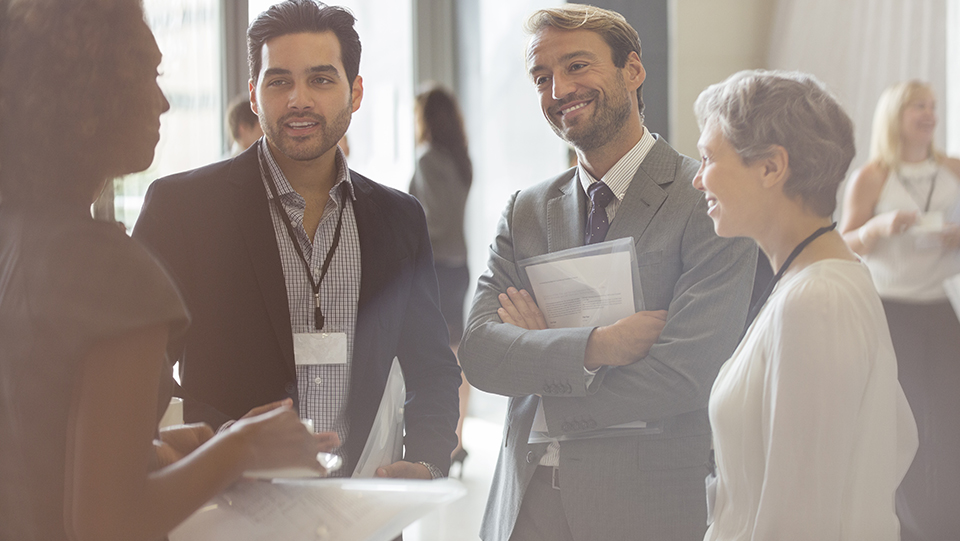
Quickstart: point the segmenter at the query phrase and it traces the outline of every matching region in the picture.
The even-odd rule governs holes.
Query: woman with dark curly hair
[[[157,423],[169,400],[171,371],[164,355],[168,339],[175,339],[187,325],[187,315],[175,287],[153,257],[114,225],[92,220],[90,205],[109,179],[149,167],[159,135],[159,116],[170,107],[156,82],[160,55],[137,0],[13,0],[0,7],[0,322],[0,540],[156,539],[163,536],[246,470],[298,466],[320,470],[316,453],[337,444],[335,436],[310,435],[287,403],[264,406],[214,438],[208,426],[186,426],[157,435]]]

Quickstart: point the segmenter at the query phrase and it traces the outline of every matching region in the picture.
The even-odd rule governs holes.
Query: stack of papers
[[[426,481],[383,479],[292,479],[286,480],[239,482],[201,508],[170,534],[170,541],[273,541],[279,539],[289,541],[390,541],[400,534],[404,528],[436,508],[464,496],[467,490],[460,482],[450,479]]]

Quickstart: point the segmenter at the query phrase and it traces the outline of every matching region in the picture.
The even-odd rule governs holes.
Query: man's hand
[[[168,465],[181,459],[192,452],[213,437],[213,432],[209,425],[202,423],[179,425],[165,428],[160,430],[160,440],[155,442],[157,455],[162,467]]]
[[[528,330],[542,330],[547,328],[545,318],[530,294],[525,290],[518,290],[510,286],[506,293],[502,293],[497,297],[502,307],[498,310],[498,314],[502,321]]]
[[[404,461],[399,461],[392,464],[376,469],[376,477],[387,478],[420,479],[431,480],[432,476],[427,468],[421,464]]]
[[[588,340],[584,362],[585,368],[592,371],[604,366],[623,366],[631,364],[645,357],[652,346],[658,339],[665,325],[667,313],[664,309],[657,311],[642,311],[622,319],[611,325],[596,328],[591,334]]]

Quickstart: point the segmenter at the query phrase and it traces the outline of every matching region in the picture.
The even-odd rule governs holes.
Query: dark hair
[[[455,98],[450,92],[438,86],[430,86],[416,96],[415,107],[415,114],[418,130],[418,143],[429,142],[433,147],[444,150],[452,155],[463,180],[469,186],[472,181],[472,165],[469,155],[463,119]]]
[[[146,98],[130,83],[152,59],[152,51],[141,45],[148,31],[139,0],[74,0],[69,2],[49,0],[13,0],[5,11],[0,57],[0,194],[5,198],[40,200],[47,198],[81,197],[88,200],[98,184],[105,179],[121,174],[125,144],[120,127],[129,122],[128,113]]]
[[[361,52],[361,46],[358,34],[354,28],[355,17],[345,8],[337,6],[329,6],[314,0],[287,0],[272,6],[257,17],[251,24],[247,32],[248,50],[248,61],[251,79],[257,81],[262,63],[261,52],[264,44],[273,38],[296,33],[319,33],[329,31],[335,34],[339,42],[341,50],[341,61],[344,67],[347,79],[351,87],[358,74]]]
[[[620,13],[589,5],[570,3],[560,7],[538,10],[530,16],[525,24],[525,31],[530,34],[535,34],[548,27],[564,30],[588,30],[596,33],[606,42],[611,49],[613,64],[618,68],[623,68],[630,53],[635,52],[641,57],[641,45],[638,33]],[[637,90],[639,113],[643,116],[642,83]]]
[[[806,73],[781,71],[745,70],[705,89],[696,100],[694,107],[701,130],[715,122],[724,137],[734,148],[744,164],[749,165],[768,156],[774,144],[783,147],[788,153],[790,175],[782,186],[785,194],[799,199],[819,216],[830,216],[835,211],[837,191],[855,154],[853,123],[837,100],[818,79]]]
[[[252,110],[248,94],[242,94],[233,99],[228,107],[227,120],[228,126],[232,137],[234,141],[238,141],[240,136],[239,130],[241,125],[251,127],[259,125],[259,118]]]

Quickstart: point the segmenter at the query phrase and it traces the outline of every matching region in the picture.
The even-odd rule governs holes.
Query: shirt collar
[[[622,201],[629,186],[639,167],[656,142],[655,138],[643,125],[643,134],[637,144],[615,163],[600,180],[607,184],[618,199]],[[578,169],[579,179],[586,194],[589,186],[598,181],[578,162]]]
[[[261,165],[261,171],[265,175],[262,179],[267,190],[268,199],[273,200],[273,194],[267,183],[273,181],[279,196],[282,200],[289,194],[294,194],[299,197],[286,178],[273,156],[265,137],[262,137],[259,142],[258,154]],[[351,180],[345,156],[339,146],[336,149],[337,181],[330,190],[331,194],[337,193],[341,184],[346,183],[348,192],[352,201],[356,199],[354,187]],[[339,205],[340,199],[334,196],[334,200]]]

